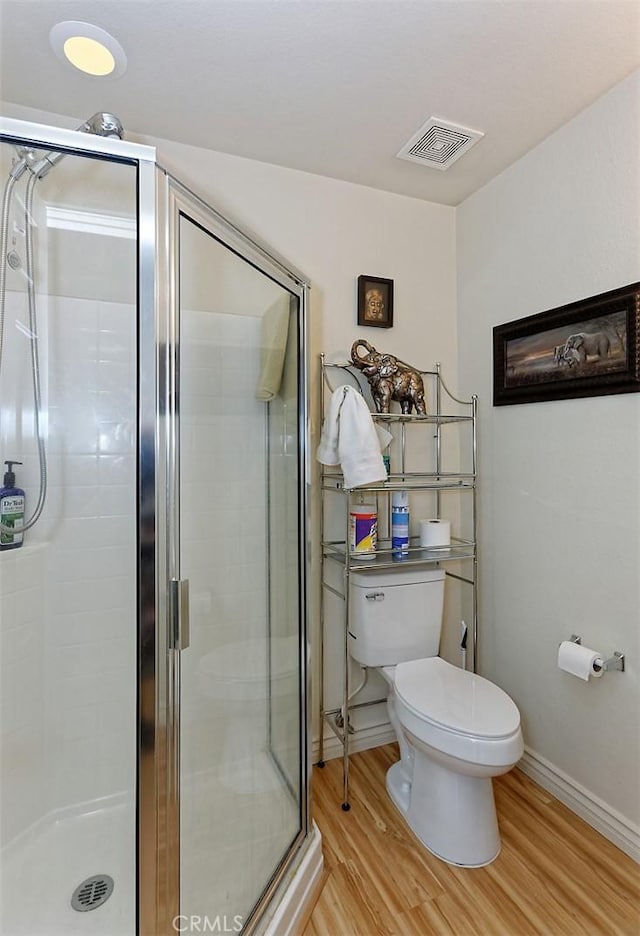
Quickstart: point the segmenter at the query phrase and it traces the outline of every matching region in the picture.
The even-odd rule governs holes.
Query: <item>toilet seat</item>
[[[399,663],[395,668],[394,681],[397,713],[403,727],[418,740],[442,752],[472,763],[497,766],[515,763],[522,756],[523,748],[519,711],[509,696],[497,686],[482,677],[454,666],[437,657]]]

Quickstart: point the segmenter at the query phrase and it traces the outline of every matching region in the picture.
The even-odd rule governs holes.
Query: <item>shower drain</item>
[[[114,880],[108,875],[100,874],[88,878],[79,885],[75,890],[71,898],[71,905],[74,910],[81,912],[85,912],[95,909],[105,903],[112,893],[114,888]]]

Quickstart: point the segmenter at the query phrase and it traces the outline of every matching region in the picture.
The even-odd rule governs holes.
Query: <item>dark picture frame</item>
[[[388,328],[393,326],[393,279],[362,275],[358,279],[358,313],[357,324],[361,326]]]
[[[640,392],[640,282],[494,327],[493,334],[494,406],[633,392]]]

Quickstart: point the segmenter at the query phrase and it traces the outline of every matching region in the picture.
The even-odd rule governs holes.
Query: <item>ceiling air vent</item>
[[[396,157],[444,171],[447,169],[485,135],[482,132],[454,124],[436,117],[431,117],[403,147],[398,153]]]

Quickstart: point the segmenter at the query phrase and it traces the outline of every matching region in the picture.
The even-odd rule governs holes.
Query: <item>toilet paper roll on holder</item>
[[[604,672],[613,671],[619,671],[624,672],[625,668],[625,654],[618,651],[614,651],[612,656],[606,659],[603,659],[599,657],[595,660],[593,665],[595,670],[603,670]],[[571,634],[570,641],[579,645],[583,644],[580,635]]]

